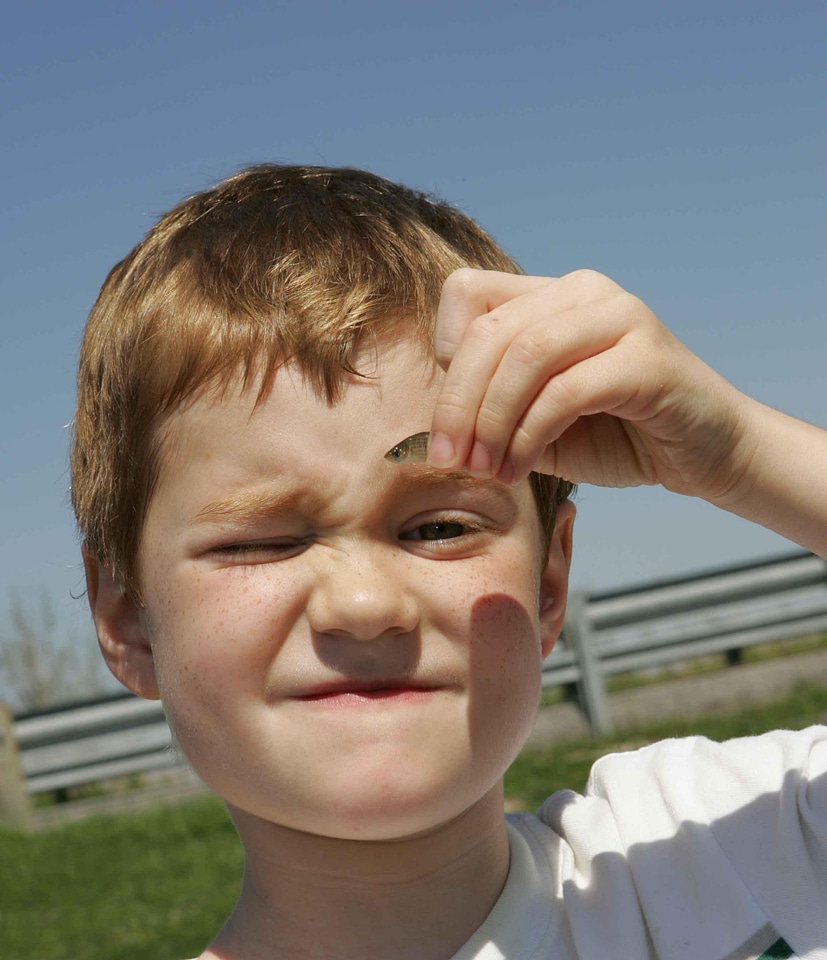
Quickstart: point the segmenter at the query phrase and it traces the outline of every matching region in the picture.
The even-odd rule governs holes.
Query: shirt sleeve
[[[665,741],[629,754],[616,754],[600,759],[593,769],[586,794],[607,804],[640,889],[651,898],[670,897],[700,904],[716,922],[727,923],[736,912],[751,913],[753,905],[804,956],[827,956],[827,727],[817,726],[801,731],[776,731],[760,736],[718,743],[702,738]],[[659,878],[669,875],[668,890],[658,890]],[[742,890],[737,897],[732,890],[737,884]]]

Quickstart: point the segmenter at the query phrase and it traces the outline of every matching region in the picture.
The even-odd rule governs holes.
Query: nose
[[[316,583],[307,610],[310,626],[316,633],[337,637],[370,640],[413,632],[419,621],[419,608],[417,600],[408,587],[395,558],[377,548],[361,545],[355,549],[327,558],[318,573]]]

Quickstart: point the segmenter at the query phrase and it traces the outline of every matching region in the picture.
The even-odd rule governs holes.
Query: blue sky
[[[137,242],[156,217],[179,198],[250,162],[267,160],[356,165],[444,196],[474,216],[532,273],[559,274],[584,265],[603,271],[646,300],[679,337],[746,392],[796,415],[827,426],[824,237],[824,8],[817,2],[488,2],[204,3],[23,3],[6,5],[0,48],[0,218],[0,358],[0,465],[3,550],[0,554],[0,611],[13,591],[51,590],[67,620],[85,616],[70,594],[82,587],[77,544],[66,499],[66,426],[72,417],[74,365],[83,322],[107,270]],[[784,540],[698,502],[651,490],[604,491],[581,488],[574,585],[601,589],[786,551]]]

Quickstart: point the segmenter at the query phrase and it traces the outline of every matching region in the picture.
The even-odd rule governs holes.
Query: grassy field
[[[95,818],[41,834],[23,835],[0,830],[0,957],[12,960],[175,960],[196,955],[209,940],[231,908],[238,890],[243,865],[239,844],[222,805],[208,798],[172,808],[163,808],[147,813]],[[609,739],[564,742],[544,752],[522,754],[507,773],[506,790],[513,806],[534,809],[550,792],[563,787],[582,789],[592,762],[607,751],[634,748],[659,738],[700,733],[720,740],[780,727],[795,728],[827,720],[827,690],[807,686],[785,700],[724,717],[710,716],[683,722],[665,722]]]

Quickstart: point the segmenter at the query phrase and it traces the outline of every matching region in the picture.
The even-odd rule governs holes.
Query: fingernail
[[[452,442],[447,436],[441,433],[431,434],[428,450],[428,462],[434,466],[451,466],[455,458],[455,450]]]
[[[472,474],[484,477],[490,476],[492,467],[492,459],[490,451],[483,445],[477,441],[475,443],[468,461],[468,469]]]

